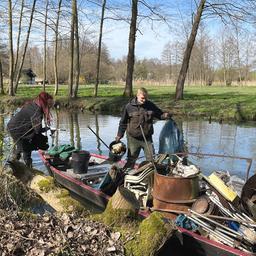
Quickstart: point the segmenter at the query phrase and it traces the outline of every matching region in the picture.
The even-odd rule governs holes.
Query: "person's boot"
[[[28,168],[32,168],[32,159],[30,158],[25,160],[24,159],[25,164]]]
[[[11,158],[9,159],[12,161],[19,161],[21,157],[21,153],[19,152],[14,151],[12,154]]]

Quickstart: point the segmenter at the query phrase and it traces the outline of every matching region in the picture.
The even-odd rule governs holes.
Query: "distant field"
[[[210,118],[220,120],[234,120],[238,121],[251,120],[256,121],[256,86],[237,87],[205,86],[189,86],[185,87],[183,100],[174,102],[175,86],[157,86],[145,86],[149,92],[150,99],[156,103],[160,107],[171,112],[176,115],[180,115],[188,117],[197,117]],[[122,97],[124,86],[116,85],[100,85],[97,98],[93,98],[94,85],[81,85],[79,88],[78,99],[71,100],[67,97],[68,89],[67,85],[60,85],[59,94],[56,99],[63,106],[84,108],[91,110],[97,110],[101,112],[119,112],[128,99]],[[19,88],[16,97],[0,96],[2,105],[7,101],[11,104],[18,104],[27,99],[34,98],[42,90],[42,86],[34,86],[24,85]],[[54,93],[54,85],[46,85],[46,91],[50,93]],[[138,86],[134,86],[135,94]]]

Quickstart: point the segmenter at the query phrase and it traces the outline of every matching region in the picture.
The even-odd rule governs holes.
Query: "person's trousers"
[[[154,153],[154,149],[152,139],[153,138],[147,139],[146,143],[144,140],[139,140],[130,136],[128,133],[127,135],[128,150],[127,157],[127,161],[124,167],[125,168],[133,168],[137,159],[139,156],[141,149],[145,150],[144,151],[145,157],[147,161],[151,161]]]
[[[31,144],[29,140],[25,139],[20,139],[17,143],[17,148],[15,153],[19,159],[21,155],[22,152],[23,159],[25,163],[28,167],[32,167],[32,160],[31,155],[32,151],[31,148]]]

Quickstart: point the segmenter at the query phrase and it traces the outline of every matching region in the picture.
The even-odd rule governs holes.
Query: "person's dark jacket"
[[[142,105],[138,104],[136,96],[126,105],[119,123],[118,134],[117,134],[121,139],[126,131],[130,136],[143,141],[143,137],[140,126],[143,128],[144,135],[148,139],[152,138],[153,130],[153,118],[162,119],[163,111],[157,107],[154,103],[148,100]]]
[[[40,134],[43,130],[42,125],[43,114],[42,110],[36,103],[32,102],[27,104],[22,107],[20,111],[13,116],[10,120],[7,125],[8,130],[14,140],[25,139],[32,139],[36,134]]]

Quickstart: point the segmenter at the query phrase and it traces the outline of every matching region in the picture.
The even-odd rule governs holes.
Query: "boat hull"
[[[179,256],[184,255],[209,256],[255,256],[256,254],[242,251],[231,247],[203,237],[191,231],[178,227],[177,231],[165,244],[161,249],[158,255],[164,256],[167,255]],[[104,193],[85,184],[81,181],[69,176],[67,173],[59,170],[50,164],[48,160],[44,156],[42,151],[38,151],[40,156],[45,165],[56,181],[64,187],[75,193],[90,202],[94,204],[94,205],[103,209],[105,208],[108,202],[110,197]],[[140,211],[141,217],[145,218],[150,214],[148,211]],[[107,159],[107,157],[92,154],[95,158]]]

